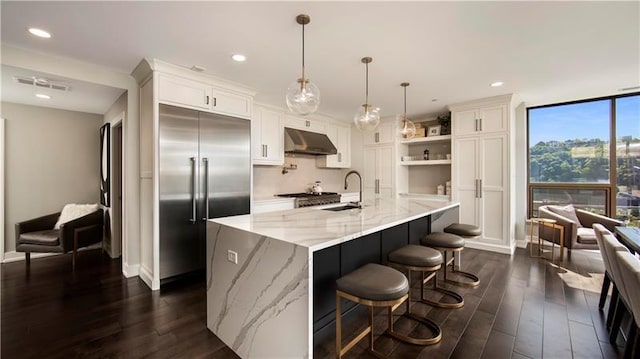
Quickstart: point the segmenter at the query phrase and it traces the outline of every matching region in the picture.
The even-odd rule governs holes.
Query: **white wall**
[[[10,103],[2,103],[2,115],[6,120],[6,181],[5,252],[15,251],[15,223],[60,211],[66,203],[99,203],[99,129],[103,122],[102,115],[61,110]]]
[[[514,133],[515,141],[515,188],[512,195],[515,195],[515,239],[521,241],[525,241],[525,227],[527,215],[527,150],[526,143],[527,141],[526,106],[524,102],[516,106],[515,115],[516,124]]]

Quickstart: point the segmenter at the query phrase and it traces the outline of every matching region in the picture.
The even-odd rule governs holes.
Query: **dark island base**
[[[441,213],[424,217],[355,239],[348,242],[315,252],[313,259],[313,304],[314,310],[313,315],[314,349],[319,343],[326,342],[329,335],[335,335],[335,283],[338,278],[368,263],[387,264],[387,255],[394,250],[408,244],[420,244],[420,239],[432,231],[439,231],[448,225],[458,220],[458,208]],[[356,315],[365,308],[352,302],[342,300],[342,315],[348,320],[350,316]]]

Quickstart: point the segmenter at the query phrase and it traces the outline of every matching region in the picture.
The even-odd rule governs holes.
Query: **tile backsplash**
[[[285,193],[308,192],[315,181],[321,181],[321,185],[324,191],[331,192],[344,192],[344,177],[350,169],[334,169],[320,168],[316,167],[316,159],[314,156],[302,155],[286,155],[285,160],[285,166],[289,167],[291,163],[297,165],[297,169],[289,169],[287,174],[282,173],[283,166],[261,166],[255,165],[253,175],[253,196],[257,199],[262,199],[273,196],[275,194]],[[357,183],[353,183],[354,187],[349,187],[349,192],[357,191]]]

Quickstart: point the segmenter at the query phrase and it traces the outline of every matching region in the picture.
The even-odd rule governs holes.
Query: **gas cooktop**
[[[333,192],[324,192],[320,193],[302,193],[280,194],[276,195],[279,197],[286,197],[295,198],[295,208],[304,207],[318,205],[323,205],[327,204],[340,203],[341,195],[337,193]]]

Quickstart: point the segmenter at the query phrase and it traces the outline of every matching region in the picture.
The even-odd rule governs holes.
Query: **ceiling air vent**
[[[47,78],[29,77],[25,77],[15,76],[14,79],[17,83],[21,84],[34,86],[38,87],[64,91],[70,91],[70,87],[66,85],[58,83],[50,82]]]

